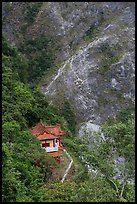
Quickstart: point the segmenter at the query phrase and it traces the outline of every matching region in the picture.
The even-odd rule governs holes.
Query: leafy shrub
[[[29,3],[28,2],[27,8],[26,17],[25,17],[28,23],[31,24],[33,23],[37,15],[39,10],[42,5],[42,2],[37,2],[33,4]]]

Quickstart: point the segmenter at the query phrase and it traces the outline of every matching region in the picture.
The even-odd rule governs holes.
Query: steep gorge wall
[[[57,73],[51,77],[52,81],[47,84],[46,77],[42,84],[42,90],[50,101],[60,106],[63,104],[64,98],[67,98],[71,103],[73,110],[75,111],[78,123],[89,120],[96,124],[99,124],[106,120],[109,116],[113,116],[123,109],[130,106],[134,106],[134,86],[135,52],[134,47],[135,41],[135,10],[133,2],[43,2],[40,6],[32,23],[28,23],[26,16],[26,12],[28,8],[28,4],[33,7],[36,3],[20,2],[12,2],[11,6],[9,3],[3,2],[3,14],[4,18],[3,25],[3,31],[10,42],[19,46],[22,41],[27,37],[30,38],[34,38],[41,33],[54,39],[55,44],[51,45],[57,47],[55,54],[55,63],[60,65]],[[22,31],[25,26],[24,33]],[[7,4],[9,7],[7,10]]]

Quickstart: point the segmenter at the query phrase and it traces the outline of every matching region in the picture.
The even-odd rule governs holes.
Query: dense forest
[[[18,50],[15,46],[11,46],[4,36],[2,38],[2,201],[5,202],[82,202],[130,202],[135,200],[134,184],[127,181],[134,179],[134,126],[132,114],[133,110],[129,109],[122,112],[118,115],[115,121],[110,119],[102,127],[105,139],[99,143],[95,143],[92,149],[88,149],[88,142],[92,139],[90,134],[85,133],[85,140],[76,136],[75,128],[76,124],[75,116],[68,101],[65,102],[63,108],[59,108],[48,103],[47,99],[41,92],[39,88],[34,81],[40,77],[43,69],[41,65],[47,64],[47,68],[54,66],[52,59],[52,55],[44,51],[45,56],[36,54],[34,58],[26,57],[25,47],[28,53],[33,51],[35,47],[42,50],[43,43],[50,43],[45,38],[39,45],[39,39],[28,41]],[[63,130],[67,132],[67,136],[62,139],[64,145],[74,160],[73,176],[61,183],[58,179],[53,181],[51,179],[54,169],[57,169],[58,167],[53,158],[46,153],[40,146],[40,142],[27,130],[41,120],[47,124],[53,124],[60,123]],[[112,149],[117,150],[117,154],[124,157],[126,161],[122,167],[122,182],[118,182],[114,177],[115,165],[113,159]],[[97,175],[88,172],[87,163],[98,171]],[[40,161],[40,166],[36,165],[37,161]]]

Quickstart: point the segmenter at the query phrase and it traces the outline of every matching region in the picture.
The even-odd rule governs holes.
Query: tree
[[[112,124],[111,124],[106,122],[102,127],[102,133],[94,133],[90,132],[85,134],[82,140],[86,142],[87,146],[90,142],[92,144],[91,149],[90,149],[88,154],[83,154],[84,161],[89,164],[91,168],[95,168],[97,170],[98,176],[103,176],[111,183],[113,188],[116,190],[117,196],[120,199],[126,199],[125,195],[126,193],[127,186],[131,186],[129,182],[134,182],[135,172],[135,164],[134,155],[135,151],[134,146],[134,128],[132,118],[127,116],[127,120],[122,121],[116,120],[116,122]],[[121,161],[120,163],[118,160],[119,158]]]

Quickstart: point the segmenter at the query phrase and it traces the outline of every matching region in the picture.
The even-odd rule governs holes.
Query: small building
[[[59,148],[61,141],[60,143],[60,138],[57,136],[55,136],[51,134],[44,133],[44,134],[37,136],[37,137],[41,142],[41,146],[48,152],[54,152],[59,150]]]
[[[61,128],[60,124],[52,125],[46,125],[41,122],[43,121],[41,121],[34,126],[35,127],[30,128],[31,133],[38,138],[41,142],[41,147],[45,149],[50,155],[54,157],[57,162],[60,163],[61,160],[60,160],[63,154],[62,155],[62,151],[64,148],[61,141],[61,137],[66,134],[61,130]]]

